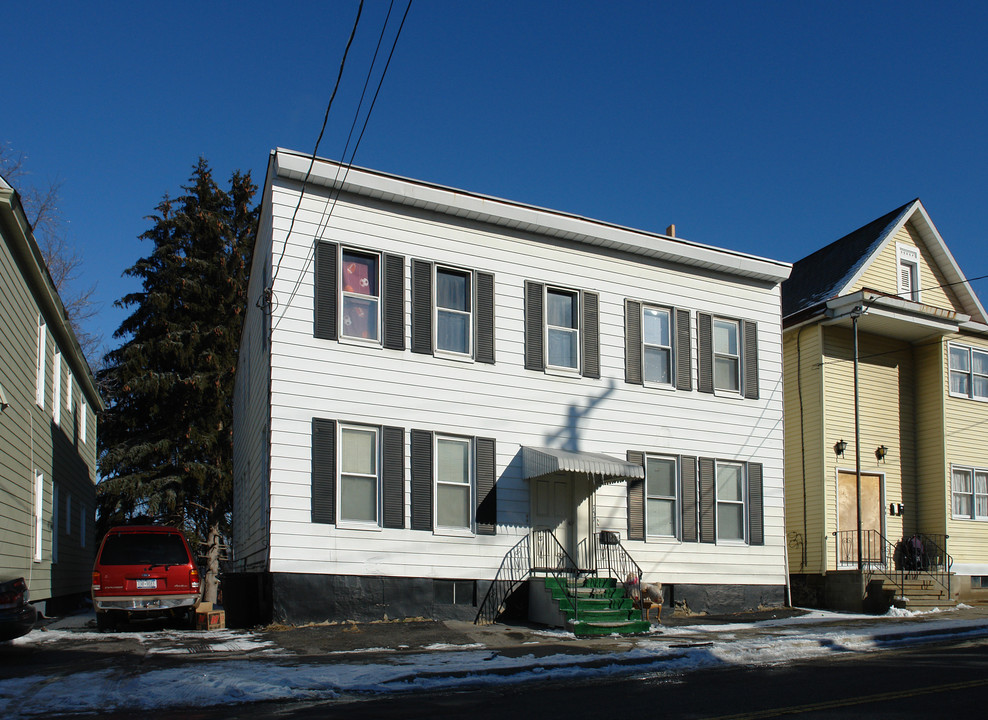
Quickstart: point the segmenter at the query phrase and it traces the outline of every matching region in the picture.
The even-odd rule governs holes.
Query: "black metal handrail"
[[[532,572],[539,572],[549,574],[555,579],[557,586],[562,588],[573,611],[573,620],[577,622],[579,618],[578,587],[578,579],[581,572],[578,565],[569,554],[556,537],[553,531],[546,529],[539,529],[532,532],[533,555]]]
[[[639,610],[643,620],[645,619],[646,610],[641,598],[640,590],[643,576],[643,572],[641,568],[622,545],[616,535],[605,531],[600,534],[600,541],[597,545],[597,565],[598,573],[606,570],[608,577],[612,577],[620,584],[627,584],[629,577],[635,578],[635,587],[639,589]]]
[[[948,535],[918,533],[906,538],[901,539],[899,547],[900,555],[899,561],[907,572],[912,572],[928,574],[949,593],[949,577],[954,559],[946,551]]]
[[[947,535],[916,534],[893,543],[876,530],[861,530],[861,554],[862,568],[870,576],[882,573],[902,591],[904,587],[905,575],[911,573],[927,575],[949,592],[949,580],[953,559],[946,551]],[[858,561],[857,541],[858,535],[856,530],[834,532],[837,554],[837,567],[856,566]]]
[[[527,534],[507,552],[479,608],[474,624],[492,624],[503,611],[504,603],[513,590],[530,575],[532,567],[531,554],[531,537]]]

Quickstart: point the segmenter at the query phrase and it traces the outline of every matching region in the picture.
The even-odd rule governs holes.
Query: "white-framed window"
[[[642,309],[642,377],[644,382],[659,385],[674,385],[673,364],[673,322],[671,309],[644,305]]]
[[[341,277],[341,337],[362,341],[380,343],[381,312],[380,305],[380,258],[378,254],[344,248],[342,252]]]
[[[959,519],[988,520],[988,469],[981,468],[953,466],[952,471],[952,514],[954,518]]]
[[[79,407],[79,434],[81,443],[86,445],[87,441],[88,413],[88,405],[84,399],[80,398]]]
[[[972,347],[959,345],[951,343],[949,347],[949,391],[952,396],[981,400],[988,400],[988,351]]]
[[[43,511],[44,501],[44,474],[36,469],[35,473],[34,494],[34,520],[35,532],[34,553],[33,562],[41,562],[43,558],[43,525],[44,515]]]
[[[898,293],[901,298],[912,301],[919,302],[920,298],[919,264],[920,256],[918,249],[909,245],[897,244],[897,259]]]
[[[57,563],[59,555],[60,517],[60,488],[58,483],[53,482],[52,487],[52,511],[51,534],[51,559],[52,563]]]
[[[53,419],[56,425],[60,425],[61,421],[62,397],[62,357],[60,351],[56,350],[54,354],[53,365]]]
[[[678,469],[676,457],[648,455],[645,460],[645,506],[647,535],[651,537],[678,537],[679,500],[678,493]]]
[[[436,492],[435,521],[436,530],[451,529],[462,531],[472,531],[473,527],[472,516],[474,484],[473,475],[473,449],[471,440],[467,438],[436,436],[435,471]]]
[[[39,313],[38,320],[37,355],[36,376],[36,403],[44,410],[45,400],[46,368],[47,332],[46,323]]]
[[[379,430],[375,427],[348,425],[340,425],[340,451],[339,518],[342,523],[353,523],[378,524],[379,512]]]
[[[578,372],[580,368],[580,297],[577,291],[548,287],[546,291],[546,311],[545,315],[547,356],[546,367]]]
[[[715,317],[713,321],[713,383],[715,391],[734,393],[741,393],[741,387],[740,323],[736,320],[732,320]]]
[[[437,353],[446,353],[468,357],[472,357],[473,351],[474,323],[472,307],[472,272],[437,266],[435,280],[435,326],[436,330],[435,345]]]
[[[745,501],[746,495],[744,465],[740,463],[717,461],[716,466],[716,486],[717,540],[745,541]]]

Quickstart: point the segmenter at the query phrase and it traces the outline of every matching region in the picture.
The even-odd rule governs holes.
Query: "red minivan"
[[[92,574],[92,597],[99,630],[114,628],[117,619],[140,616],[163,615],[187,618],[191,623],[201,592],[199,572],[185,537],[177,528],[159,526],[123,526],[110,529],[101,543]]]

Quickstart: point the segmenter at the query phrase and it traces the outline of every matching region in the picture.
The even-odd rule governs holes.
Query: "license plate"
[[[137,579],[136,582],[136,589],[157,589],[157,579]]]

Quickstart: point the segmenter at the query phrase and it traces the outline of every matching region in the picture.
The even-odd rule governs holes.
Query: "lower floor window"
[[[472,464],[472,451],[470,439],[438,437],[436,441],[436,526],[471,530],[472,486],[471,470]]]
[[[466,605],[471,606],[475,605],[475,580],[434,580],[435,603],[439,604],[454,605]]]
[[[969,519],[988,520],[988,469],[958,467],[954,467],[952,471],[952,511],[953,517],[961,519]]]
[[[743,465],[736,463],[718,462],[716,468],[717,528],[717,539],[745,541],[744,485]]]
[[[677,480],[678,476],[676,459],[669,457],[656,457],[648,456],[646,460],[646,526],[648,536],[677,537]]]
[[[352,426],[342,426],[341,432],[340,520],[373,523],[378,522],[378,432],[376,428]]]

